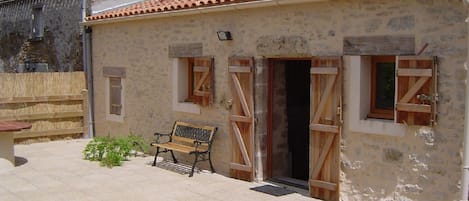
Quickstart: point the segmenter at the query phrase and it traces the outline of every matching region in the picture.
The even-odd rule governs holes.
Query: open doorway
[[[311,60],[272,60],[271,65],[269,86],[270,94],[270,130],[269,134],[270,142],[270,174],[271,180],[301,188],[308,189],[309,167],[309,130],[310,108],[310,74]]]

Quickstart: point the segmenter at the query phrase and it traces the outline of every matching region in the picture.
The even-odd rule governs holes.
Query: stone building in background
[[[83,71],[82,58],[82,40],[80,28],[82,0],[0,0],[0,73],[28,72]]]

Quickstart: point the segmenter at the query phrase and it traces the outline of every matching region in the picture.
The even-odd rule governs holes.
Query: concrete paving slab
[[[0,200],[5,201],[22,201],[24,200],[11,193],[3,193],[1,194],[0,195]]]
[[[59,141],[31,144],[27,145],[15,145],[15,153],[17,158],[21,156],[23,163],[8,171],[0,172],[0,201],[40,201],[44,200],[51,201],[117,201],[121,200],[128,201],[179,200],[183,201],[192,200],[198,201],[253,200],[267,201],[286,200],[299,200],[312,201],[317,200],[307,197],[307,193],[294,193],[278,197],[251,190],[250,188],[267,184],[265,183],[252,183],[233,179],[217,174],[213,174],[205,170],[200,170],[190,179],[186,173],[187,165],[180,166],[178,172],[171,168],[171,161],[167,164],[170,168],[151,167],[151,163],[153,159],[151,156],[132,158],[121,167],[109,168],[100,166],[98,162],[91,162],[82,159],[82,151],[89,140],[82,139],[78,140]]]

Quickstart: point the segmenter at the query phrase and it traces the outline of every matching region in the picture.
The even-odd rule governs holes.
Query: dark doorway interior
[[[310,60],[279,60],[273,62],[272,99],[272,179],[278,181],[285,181],[288,183],[294,183],[303,185],[307,184],[309,172],[309,133],[310,99],[310,68],[311,64]]]
[[[287,101],[288,131],[288,142],[290,150],[292,153],[292,178],[304,180],[308,180],[309,168],[309,133],[310,99],[310,68],[311,64],[310,61],[287,61],[285,75],[286,79]]]

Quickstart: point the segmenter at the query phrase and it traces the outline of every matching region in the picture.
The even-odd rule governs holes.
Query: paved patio
[[[275,196],[252,190],[250,188],[268,185],[267,183],[251,183],[233,179],[217,174],[212,174],[206,171],[195,173],[193,178],[188,178],[187,174],[182,174],[164,167],[151,167],[152,157],[142,157],[132,158],[121,167],[110,168],[100,167],[98,162],[90,162],[82,159],[82,151],[88,140],[69,140],[25,145],[15,145],[15,154],[17,162],[17,167],[0,170],[0,201],[28,200],[41,201],[52,201],[56,200],[67,201],[81,200],[86,201],[103,201],[110,200],[114,201],[123,200],[127,201],[154,200],[178,200],[183,201],[192,200],[196,201],[221,200],[270,200],[315,200],[305,196],[306,192],[299,191],[280,196]],[[5,166],[0,164],[0,168]]]

